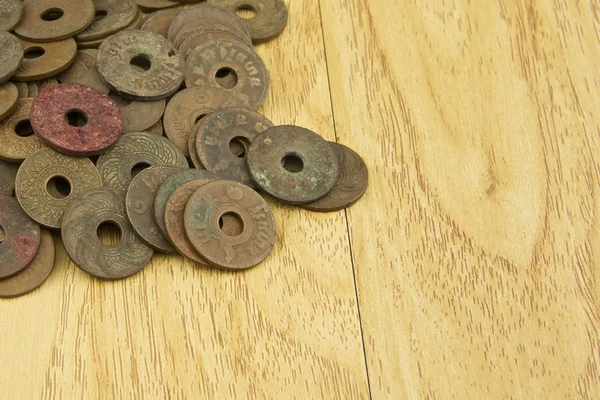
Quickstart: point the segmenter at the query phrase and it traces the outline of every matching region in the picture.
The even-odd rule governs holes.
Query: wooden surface
[[[288,0],[291,21],[280,38],[257,47],[271,71],[270,97],[262,111],[275,123],[299,124],[356,149],[367,161],[372,179],[364,199],[346,211],[321,215],[272,202],[279,229],[276,249],[265,264],[241,275],[200,269],[178,257],[157,256],[143,272],[123,282],[100,282],[77,270],[60,247],[56,271],[42,288],[22,298],[0,302],[0,388],[4,398],[305,398],[309,399],[492,398],[599,398],[600,380],[600,246],[600,136],[600,4],[596,1],[552,1]]]

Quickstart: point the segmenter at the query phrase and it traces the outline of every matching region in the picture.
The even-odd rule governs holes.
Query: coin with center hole
[[[76,156],[89,156],[99,154],[116,142],[123,130],[123,119],[117,106],[109,97],[87,86],[71,83],[63,83],[42,91],[33,102],[31,113],[31,124],[38,137],[49,146],[65,154]]]
[[[81,78],[90,68],[94,68],[96,64],[97,50],[93,49],[89,49],[85,50],[79,50],[73,63],[68,69],[56,77],[61,83],[77,83],[77,79]]]
[[[241,108],[230,108],[219,110],[205,118],[197,133],[195,146],[198,157],[204,167],[208,170],[214,171],[222,178],[237,181],[252,187],[257,187],[250,175],[246,161],[246,154],[251,144],[258,135],[274,125],[267,118],[253,111]]]
[[[261,58],[250,47],[238,42],[214,40],[201,45],[191,52],[186,60],[185,77],[186,86],[219,87],[232,92],[238,92],[246,96],[248,108],[255,110],[261,107],[266,98],[269,85],[269,73]]]
[[[262,262],[268,255],[274,246],[276,237],[276,224],[272,213],[266,201],[256,192],[247,186],[236,182],[220,180],[201,186],[190,198],[185,208],[184,219],[185,230],[192,245],[205,260],[218,267],[231,270],[241,270],[250,268]],[[230,218],[228,223],[237,220],[240,228],[223,232],[224,223],[222,217],[226,215]]]
[[[133,0],[93,0],[95,11],[95,19],[87,28],[74,38],[78,41],[90,41],[108,37],[110,35],[127,27],[136,18],[139,11],[136,4]]]
[[[23,9],[21,0],[3,0],[0,4],[0,31],[11,31],[17,25],[21,18]]]
[[[182,58],[165,38],[152,32],[136,31],[131,30],[118,33],[106,39],[99,48],[97,67],[101,77],[108,87],[118,94],[131,99],[148,101],[163,99],[177,91],[183,82],[183,76],[184,62]]]
[[[189,168],[185,155],[166,138],[145,132],[135,132],[121,136],[112,148],[99,157],[97,164],[104,186],[115,188],[124,195],[128,188],[134,176],[142,170],[150,166],[171,165],[183,168]]]
[[[279,34],[285,28],[288,18],[288,11],[285,3],[281,0],[209,0],[207,4],[222,8],[233,14],[242,9],[253,11],[255,14],[251,19],[242,19],[248,27],[253,40],[259,41],[271,38]]]
[[[24,51],[24,58],[20,67],[16,72],[12,79],[18,81],[34,81],[55,76],[68,69],[75,59],[77,52],[77,47],[75,41],[70,38],[68,39],[51,43],[34,43],[21,40]]]
[[[53,229],[60,229],[62,217],[68,205],[78,198],[85,195],[87,191],[101,187],[102,184],[99,173],[94,164],[87,158],[73,157],[61,154],[51,149],[45,149],[34,154],[26,159],[19,169],[16,179],[16,195],[25,212],[35,221],[44,226]]]
[[[0,226],[1,230],[4,234],[4,238],[0,245],[0,279],[4,279],[19,273],[27,267],[33,260],[39,248],[41,231],[39,225],[29,219],[15,198],[0,194]]]
[[[0,281],[0,297],[5,298],[17,297],[28,293],[39,287],[49,276],[54,266],[55,260],[55,247],[54,240],[51,233],[46,230],[41,230],[41,239],[39,248],[35,257],[29,266],[20,273],[9,278]]]
[[[190,23],[200,20],[208,21],[215,20],[220,22],[228,26],[233,30],[240,33],[244,36],[248,36],[250,35],[247,27],[239,20],[229,13],[219,8],[207,6],[206,4],[203,4],[191,7],[180,14],[175,18],[169,28],[168,34],[167,36],[169,40],[174,41],[183,28],[187,26]]]
[[[168,33],[168,30],[172,22],[183,10],[182,8],[175,8],[171,9],[168,9],[155,12],[149,15],[143,22],[139,30],[152,32],[160,35],[166,38]]]
[[[222,41],[233,42],[237,41],[244,44],[251,45],[248,40],[236,35],[229,31],[214,29],[209,30],[198,31],[191,33],[182,41],[180,46],[178,47],[185,61],[191,52],[197,47],[204,43],[217,40]]]
[[[0,193],[5,195],[12,196],[14,191],[16,175],[19,168],[18,164],[9,163],[0,159]]]
[[[163,115],[166,105],[166,101],[163,99],[155,101],[143,102],[130,100],[117,95],[113,93],[109,93],[109,97],[117,104],[123,118],[123,132],[127,133],[128,132],[145,131],[157,123]]]
[[[7,117],[14,111],[17,105],[19,97],[19,93],[16,86],[10,82],[6,82],[0,86],[0,121],[4,120]]]
[[[2,49],[2,55],[0,58],[0,84],[1,84],[9,80],[19,68],[22,62],[24,53],[23,48],[18,38],[7,32],[0,31],[0,49]]]
[[[98,39],[86,41],[77,41],[78,48],[83,49],[98,49],[99,47],[106,38],[104,37]],[[143,13],[138,10],[137,15],[129,25],[122,30],[137,30],[141,24],[143,17]]]
[[[138,234],[145,242],[156,250],[166,253],[174,253],[175,250],[163,234],[156,222],[154,211],[154,199],[157,190],[168,177],[178,172],[182,171],[182,169],[174,166],[158,166],[148,168],[138,174],[133,179],[128,189],[126,197],[126,212],[133,227]]]
[[[330,145],[317,134],[307,129],[295,126],[277,126],[268,129],[255,138],[248,151],[247,161],[252,178],[266,192],[283,201],[294,203],[306,203],[315,201],[324,196],[333,188],[338,181],[339,175],[339,164],[336,154]]]
[[[46,148],[45,144],[35,135],[30,123],[30,113],[32,105],[34,99],[30,98],[20,99],[14,112],[10,116],[0,123],[0,158],[10,162],[20,162],[24,160],[29,156],[39,150]]]
[[[92,23],[95,13],[94,5],[91,0],[25,0],[23,3],[23,15],[21,21],[15,28],[15,32],[19,37],[35,42],[52,42],[72,37],[82,31]]]
[[[76,200],[69,206],[64,215],[61,232],[63,241],[68,254],[77,266],[90,274],[99,278],[112,280],[125,278],[138,272],[151,260],[154,250],[145,244],[136,234],[127,217],[123,196],[118,192],[110,188],[100,188],[89,192],[83,197]],[[105,224],[116,226],[120,232],[120,241],[113,246],[104,244],[98,236],[98,230]]]

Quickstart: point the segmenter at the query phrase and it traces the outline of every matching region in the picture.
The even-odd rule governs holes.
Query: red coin
[[[39,138],[49,146],[60,152],[74,156],[89,156],[99,154],[116,142],[122,132],[123,126],[123,119],[117,106],[109,97],[87,86],[73,83],[63,83],[43,90],[33,102],[30,120],[33,129]]]

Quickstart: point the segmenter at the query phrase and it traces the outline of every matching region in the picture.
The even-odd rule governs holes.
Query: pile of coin
[[[180,254],[202,265],[230,270],[244,270],[260,264],[274,248],[277,231],[274,217],[264,195],[314,211],[335,211],[350,206],[364,194],[368,181],[367,167],[359,155],[345,146],[323,140],[318,134],[298,126],[277,126],[257,112],[268,96],[269,72],[253,45],[278,35],[287,24],[287,9],[282,0],[211,0],[199,5],[197,1],[143,0],[0,0],[0,194],[0,296],[15,296],[32,290],[44,281],[54,265],[54,244],[51,233],[43,228],[60,231],[68,256],[83,270],[101,279],[121,279],[139,272],[157,252]],[[121,238],[115,243],[105,244],[97,232],[110,225]]]

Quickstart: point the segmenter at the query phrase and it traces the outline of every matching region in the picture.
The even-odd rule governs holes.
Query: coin
[[[255,138],[248,151],[247,160],[251,176],[258,185],[269,194],[283,201],[294,203],[307,203],[312,202],[326,195],[335,185],[338,181],[339,175],[339,164],[335,153],[330,145],[317,134],[307,129],[295,126],[277,126],[268,129]]]
[[[7,117],[15,110],[19,98],[19,94],[18,90],[16,86],[10,82],[5,83],[0,85],[0,121],[4,120]]]
[[[72,37],[82,31],[91,24],[94,18],[95,9],[91,0],[25,0],[23,3],[23,16],[20,22],[15,28],[15,33],[20,37],[29,41],[36,42],[52,42]]]
[[[279,34],[285,28],[288,18],[288,11],[285,3],[281,0],[209,0],[208,4],[223,8],[233,14],[241,10],[252,10],[255,14],[251,19],[242,19],[248,27],[253,40],[263,40],[271,38]]]
[[[33,81],[50,77],[55,76],[68,69],[75,59],[77,52],[77,47],[74,39],[67,39],[58,42],[48,43],[34,43],[21,40],[21,43],[24,49],[24,58],[22,64],[15,74],[12,79],[19,81]]]
[[[185,61],[191,52],[197,47],[207,42],[216,40],[227,41],[237,41],[241,43],[248,44],[247,40],[228,31],[214,29],[210,30],[198,31],[188,35],[178,47]]]
[[[182,171],[168,177],[158,189],[154,201],[154,208],[156,221],[163,234],[168,235],[165,224],[165,207],[169,198],[179,186],[194,180],[214,180],[219,179],[218,175],[212,172],[203,170],[190,169],[188,170]]]
[[[175,17],[180,14],[184,10],[181,8],[173,8],[171,9],[167,9],[155,12],[149,15],[143,22],[140,30],[145,31],[153,32],[162,36],[166,38],[170,26]]]
[[[94,68],[96,64],[97,50],[93,49],[86,49],[77,51],[75,60],[71,66],[65,71],[56,77],[61,83],[76,83],[78,79],[85,75],[85,74],[90,68]]]
[[[121,136],[114,146],[98,158],[97,165],[101,175],[104,186],[115,188],[124,196],[134,176],[140,171],[151,166],[172,165],[184,168],[188,167],[187,161],[184,155],[166,138],[149,133],[137,132]]]
[[[95,11],[95,19],[89,26],[75,37],[78,42],[82,42],[95,40],[105,38],[114,33],[124,29],[137,17],[139,10],[133,0],[93,0]]]
[[[147,12],[151,12],[155,10],[163,9],[172,7],[176,7],[180,5],[180,3],[176,1],[166,0],[135,0],[136,3],[142,11]]]
[[[159,121],[151,127],[149,127],[146,131],[146,132],[160,136],[163,136],[164,131],[163,130],[163,126],[162,119],[159,119]]]
[[[251,144],[260,133],[273,126],[267,118],[253,111],[241,108],[229,108],[219,110],[205,118],[197,133],[195,146],[198,158],[203,166],[208,170],[216,172],[221,178],[237,181],[252,187],[257,187],[250,175],[246,161],[246,154]]]
[[[4,0],[0,2],[0,31],[11,31],[15,27],[22,17],[22,13],[23,9],[21,0]]]
[[[95,166],[89,159],[69,156],[61,154],[51,149],[45,149],[34,154],[26,159],[19,169],[16,179],[16,195],[25,212],[36,222],[51,229],[60,229],[63,215],[67,207],[76,199],[85,195],[88,191],[102,186],[100,176]]]
[[[0,194],[0,231],[4,234],[3,239],[0,243],[0,279],[4,279],[19,273],[27,267],[33,260],[38,250],[40,243],[40,227],[28,218],[16,199],[2,194]]]
[[[0,158],[10,162],[21,162],[29,156],[37,151],[46,147],[34,133],[29,120],[33,98],[27,98],[25,99],[20,99],[14,112],[10,116],[0,123]]]
[[[221,29],[232,33],[241,38],[236,40],[247,43],[250,46],[252,46],[252,42],[248,31],[244,25],[240,24],[235,16],[227,12],[217,8],[202,6],[205,15],[195,20],[189,22],[181,28],[177,34],[172,40],[176,48],[178,48],[186,37],[195,32],[198,31],[214,29]]]
[[[197,153],[196,148],[196,142],[199,130],[206,116],[199,121],[195,124],[189,137],[188,144],[188,149],[190,161],[191,161],[193,166],[198,169],[205,169],[200,160]]]
[[[267,203],[257,192],[242,184],[230,181],[220,180],[201,186],[190,198],[186,206],[184,216],[184,225],[190,242],[202,257],[212,264],[223,269],[236,270],[248,269],[262,262],[268,255],[274,246],[276,237],[276,227],[273,215]],[[235,231],[225,232],[221,229],[224,215],[238,221],[241,228]]]
[[[107,95],[110,93],[110,89],[105,85],[100,76],[98,72],[96,67],[93,67],[88,70],[80,77],[76,79],[73,83],[78,83],[92,88],[103,94]]]
[[[122,97],[112,92],[108,95],[117,105],[123,118],[123,132],[134,132],[145,131],[155,125],[161,118],[164,112],[166,103],[164,99],[148,102],[133,101]]]
[[[124,200],[120,193],[110,188],[102,188],[89,191],[86,195],[76,200],[69,206],[64,215],[61,232],[64,245],[70,257],[78,267],[92,275],[102,279],[121,279],[132,275],[138,272],[151,260],[154,250],[148,246],[137,236],[126,215]],[[103,244],[98,237],[98,231],[105,223],[119,228],[121,240],[113,246]]]
[[[134,229],[138,234],[142,240],[155,249],[164,253],[174,253],[175,250],[160,230],[155,219],[154,208],[154,198],[157,190],[168,177],[178,172],[182,171],[182,169],[174,166],[157,166],[148,168],[144,170],[134,177],[128,189],[125,202],[127,214]]]
[[[23,60],[24,52],[19,39],[7,32],[0,31],[0,49],[2,49],[2,55],[0,58],[0,85],[9,80],[14,74],[20,66]]]
[[[0,193],[5,195],[12,196],[14,191],[15,185],[15,180],[19,165],[0,160]]]
[[[177,91],[183,82],[183,72],[184,62],[181,56],[163,36],[149,32],[128,30],[121,32],[106,39],[99,48],[97,67],[101,77],[108,87],[121,96],[133,99],[149,101],[165,98]]]
[[[123,120],[119,110],[114,102],[107,96],[91,88],[80,84],[70,83],[64,83],[52,87],[41,92],[33,103],[31,113],[31,124],[38,137],[49,146],[65,154],[76,156],[89,156],[99,154],[116,142],[123,130]]]
[[[220,87],[229,92],[237,92],[243,94],[247,99],[247,107],[255,110],[261,107],[266,98],[269,85],[269,74],[261,58],[249,47],[238,42],[228,41],[212,41],[202,44],[190,53],[186,61],[185,76],[185,82],[188,87],[198,86],[207,87]]]
[[[55,247],[54,240],[51,233],[46,230],[41,230],[41,236],[40,245],[37,253],[30,265],[20,273],[8,279],[0,280],[0,297],[7,298],[20,296],[30,292],[41,286],[50,274],[54,266],[55,260]]]

